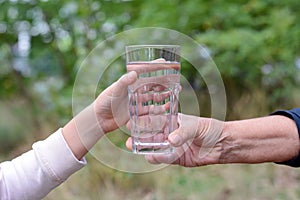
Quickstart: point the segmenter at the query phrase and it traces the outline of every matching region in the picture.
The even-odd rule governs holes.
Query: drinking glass
[[[138,75],[138,80],[133,84],[128,87],[129,108],[130,120],[130,126],[132,141],[132,149],[134,153],[141,154],[168,153],[175,151],[168,140],[168,135],[178,127],[177,121],[178,111],[178,101],[180,86],[180,46],[176,45],[133,45],[131,46],[126,46],[126,62],[127,72],[136,71]]]

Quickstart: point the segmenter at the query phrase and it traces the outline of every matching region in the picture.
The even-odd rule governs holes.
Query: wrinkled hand
[[[137,80],[137,73],[133,71],[124,75],[117,81],[103,91],[97,98],[94,103],[94,108],[99,123],[104,133],[106,133],[114,130],[125,124],[129,120],[128,103],[128,92],[127,87],[132,84]]]
[[[178,122],[180,127],[170,134],[168,138],[169,142],[175,147],[175,152],[168,154],[154,154],[146,155],[146,158],[150,163],[155,164],[165,163],[170,164],[175,164],[187,167],[193,167],[210,164],[215,164],[220,162],[222,149],[222,142],[224,139],[222,136],[222,132],[224,123],[220,121],[213,119],[206,118],[202,118],[194,116],[179,114]],[[126,143],[127,148],[131,149],[132,145],[131,142],[131,138],[129,138]]]

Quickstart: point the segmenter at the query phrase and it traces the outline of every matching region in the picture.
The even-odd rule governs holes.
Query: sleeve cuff
[[[294,108],[296,109],[288,110],[280,110],[273,113],[270,115],[280,115],[285,116],[289,118],[294,120],[296,124],[299,136],[300,139],[300,108]],[[293,167],[300,167],[300,151],[298,155],[298,156],[290,160],[283,162],[277,162],[277,164],[281,164],[286,165]]]
[[[61,182],[65,181],[68,177],[86,165],[86,161],[85,158],[78,160],[74,155],[67,144],[63,137],[61,128],[44,140],[34,143],[32,147],[45,173],[46,173],[55,181]]]

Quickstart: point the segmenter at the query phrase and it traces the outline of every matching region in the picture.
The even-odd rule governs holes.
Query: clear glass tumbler
[[[138,80],[133,84],[128,87],[130,121],[130,125],[132,140],[132,148],[134,153],[140,154],[169,153],[173,151],[173,149],[168,140],[168,135],[178,127],[177,121],[178,111],[178,99],[180,87],[180,46],[176,45],[135,45],[133,46],[126,46],[126,60],[127,72],[136,71],[138,75]]]

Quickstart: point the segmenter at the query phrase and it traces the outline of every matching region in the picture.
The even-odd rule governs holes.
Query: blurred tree
[[[222,12],[215,6],[210,10],[219,19],[211,23],[211,29],[197,36],[199,42],[207,44],[211,49],[215,60],[225,79],[234,82],[235,86],[247,92],[260,87],[267,92],[269,99],[269,109],[274,109],[279,106],[290,106],[292,93],[296,85],[295,81],[299,74],[299,69],[296,65],[300,50],[300,25],[298,22],[300,5],[300,1],[287,1],[283,2],[271,1],[256,1],[252,0],[244,4],[240,4],[229,2],[226,9]]]

